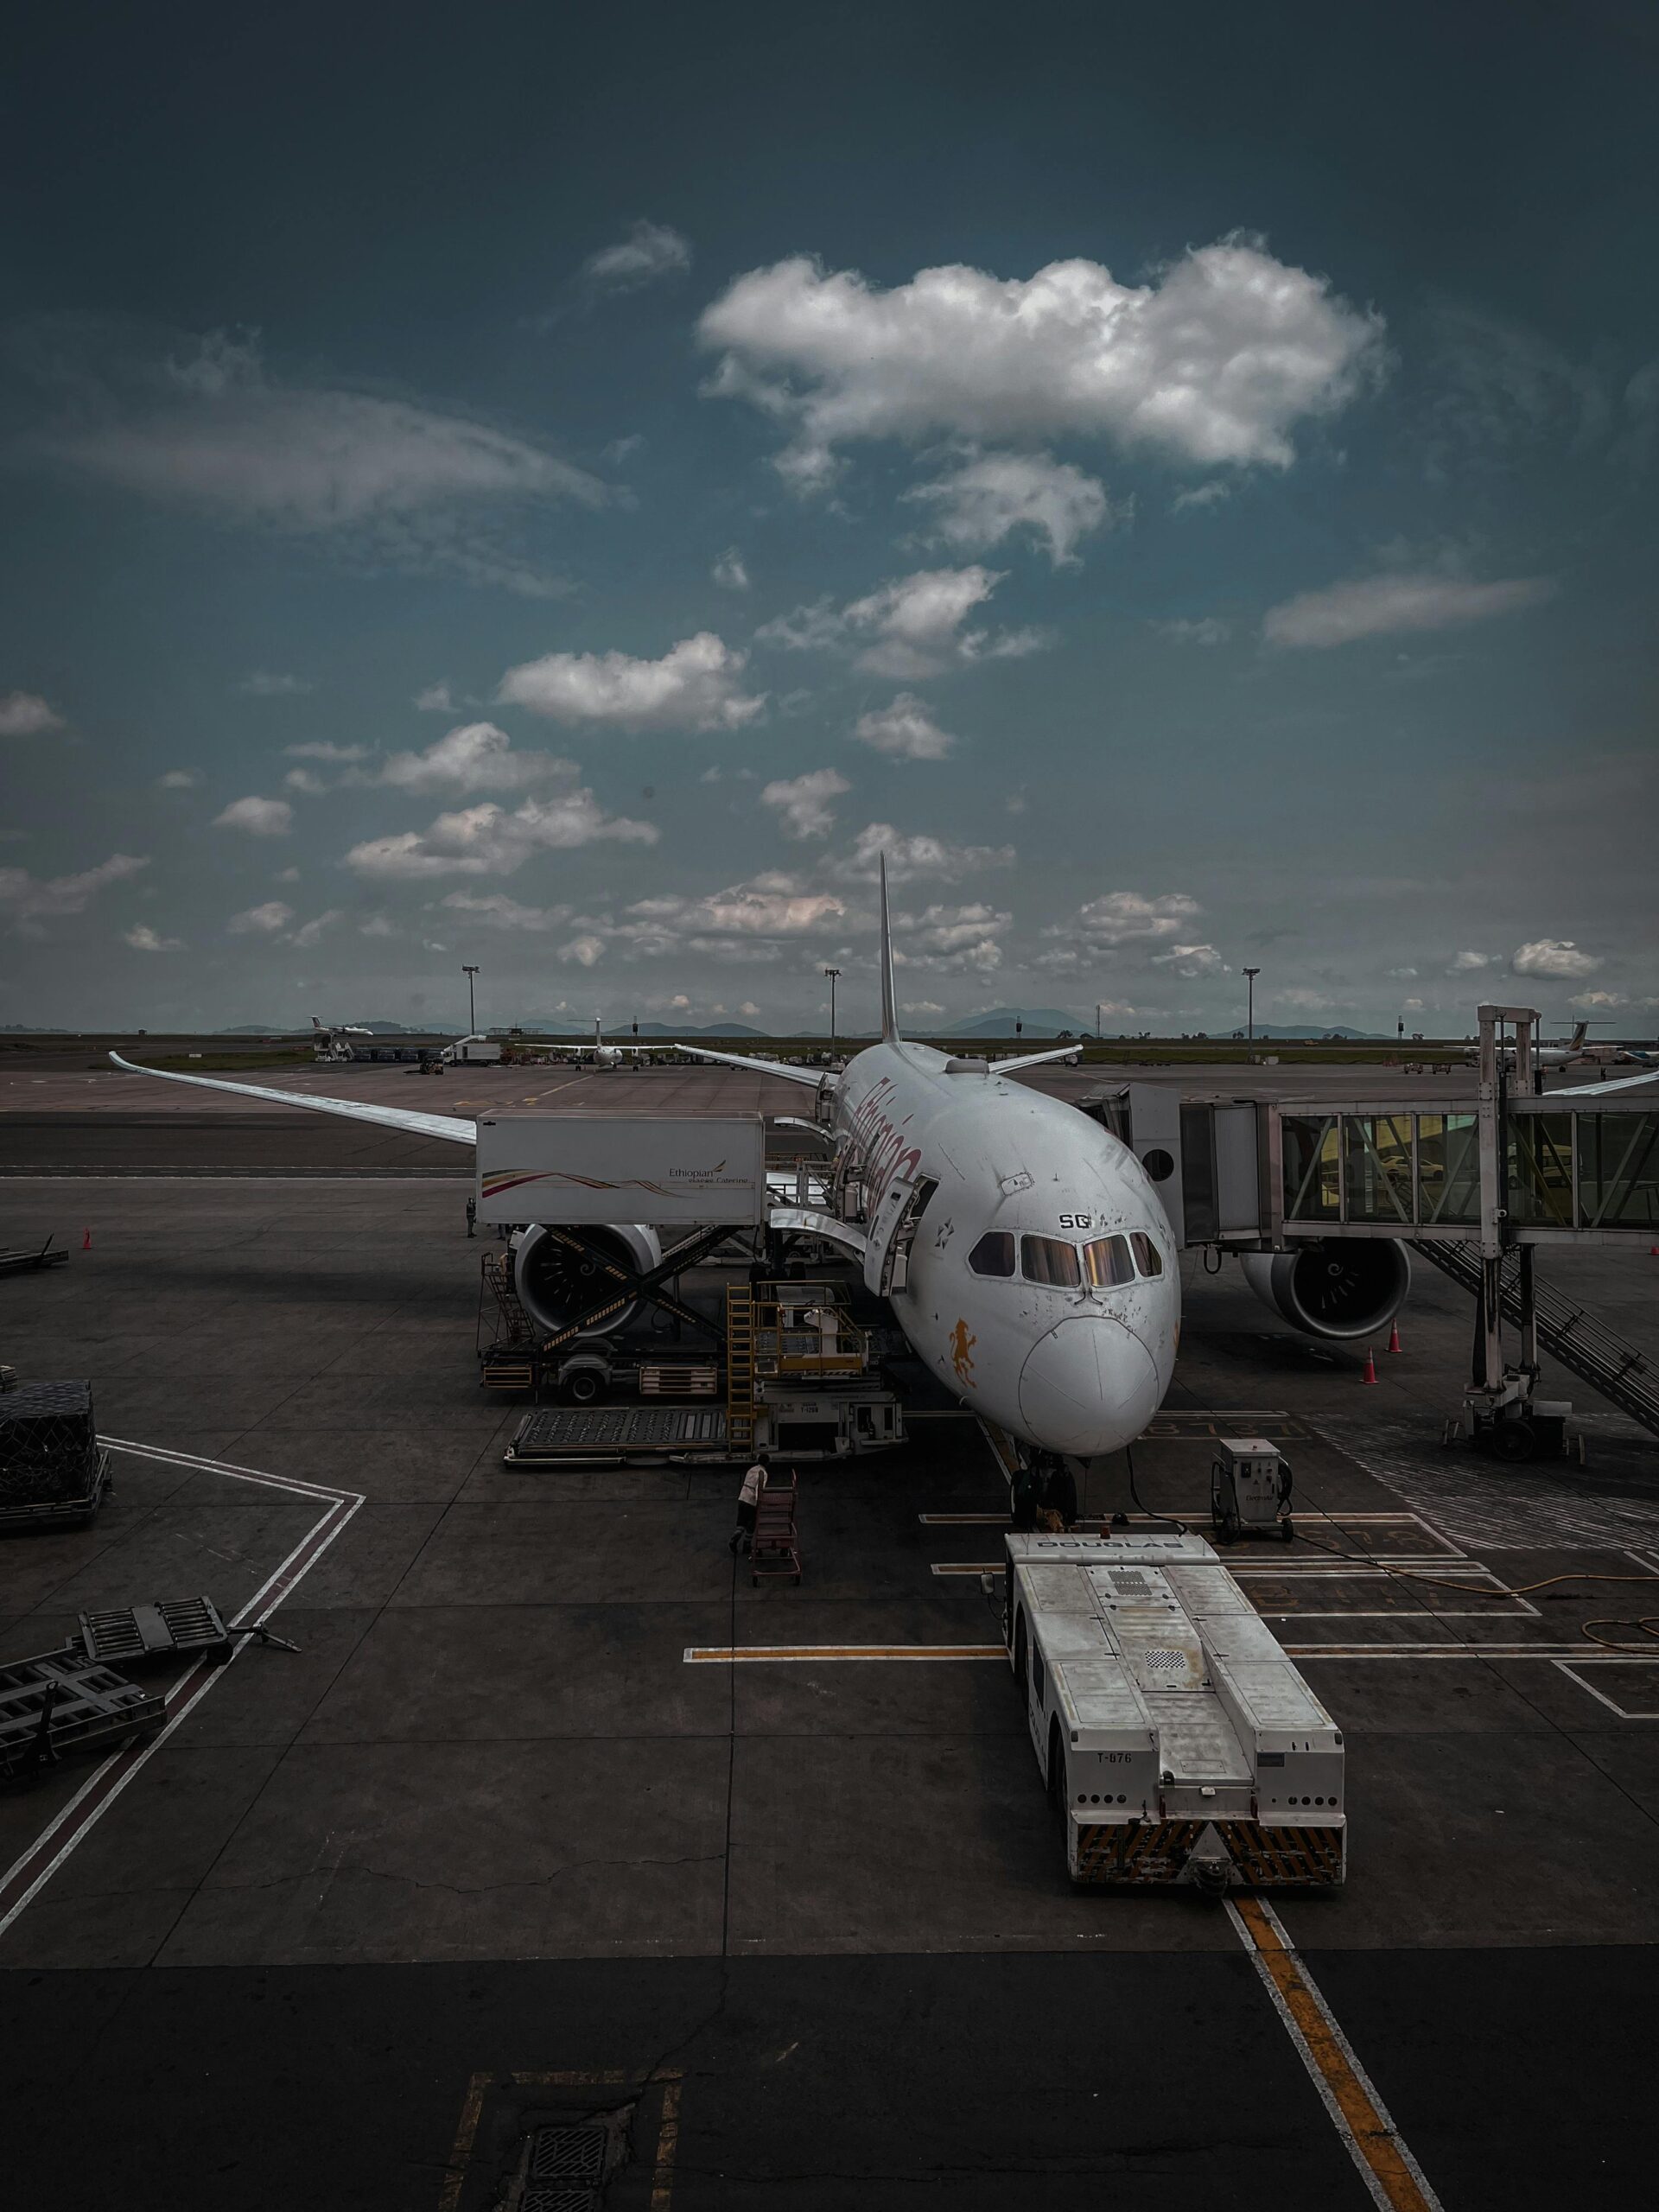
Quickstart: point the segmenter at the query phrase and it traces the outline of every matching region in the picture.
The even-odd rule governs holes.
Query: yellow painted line
[[[1258,1897],[1248,1894],[1225,1902],[1229,1916],[1306,2068],[1324,2105],[1375,2203],[1384,2212],[1442,2212],[1441,2206],[1272,1908]]]
[[[1007,1662],[1006,1647],[999,1644],[853,1645],[811,1644],[735,1647],[685,1647],[683,1663],[699,1664],[891,1662],[952,1662],[999,1660]]]
[[[475,2073],[470,2077],[451,2157],[444,2173],[439,2200],[439,2212],[457,2212],[480,2115],[484,2094],[493,2076],[487,2073]]]
[[[674,2167],[677,2148],[681,2085],[678,2077],[666,2080],[662,2100],[662,2115],[658,2131],[658,2147],[650,2203],[650,2212],[671,2212]]]

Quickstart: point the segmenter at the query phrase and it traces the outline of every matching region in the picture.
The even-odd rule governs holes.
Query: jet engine
[[[1245,1254],[1239,1256],[1245,1278],[1258,1297],[1295,1328],[1320,1339],[1349,1340],[1370,1337],[1387,1325],[1405,1300],[1410,1283],[1410,1262],[1404,1244],[1394,1238],[1344,1238],[1310,1241],[1291,1252]]]
[[[512,1241],[514,1287],[520,1305],[536,1325],[551,1335],[565,1327],[571,1318],[595,1304],[608,1288],[621,1288],[599,1260],[563,1243],[543,1225],[531,1225],[515,1232]],[[642,1273],[657,1265],[662,1257],[660,1240],[651,1228],[639,1224],[586,1227],[579,1232],[588,1245]],[[604,1336],[622,1328],[632,1317],[639,1301],[632,1297],[581,1333],[586,1336]]]

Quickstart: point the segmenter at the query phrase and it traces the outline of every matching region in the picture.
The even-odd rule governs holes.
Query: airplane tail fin
[[[880,861],[880,948],[881,1034],[884,1042],[898,1041],[891,927],[884,854]]]
[[[1588,1020],[1581,1020],[1574,1026],[1570,1041],[1570,1049],[1576,1052],[1583,1047],[1587,1033]]]

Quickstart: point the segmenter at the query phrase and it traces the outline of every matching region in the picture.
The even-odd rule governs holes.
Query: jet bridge
[[[1644,1357],[1617,1341],[1581,1307],[1557,1317],[1533,1280],[1537,1249],[1650,1243],[1659,1236],[1659,1109],[1651,1087],[1538,1089],[1534,1009],[1483,1005],[1476,1097],[1399,1104],[1188,1097],[1168,1087],[1135,1083],[1083,1103],[1142,1160],[1179,1243],[1236,1254],[1268,1302],[1287,1307],[1275,1276],[1298,1255],[1347,1244],[1357,1280],[1412,1245],[1476,1293],[1478,1343],[1465,1433],[1529,1457],[1527,1413],[1541,1345],[1658,1433],[1659,1396]],[[1505,1366],[1499,1333],[1506,1312],[1521,1332],[1519,1367]],[[1324,1333],[1364,1337],[1364,1325]],[[1407,1280],[1402,1258],[1394,1303]],[[1492,1424],[1514,1413],[1519,1425]]]

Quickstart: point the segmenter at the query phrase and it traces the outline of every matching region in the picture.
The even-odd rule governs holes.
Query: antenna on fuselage
[[[883,1042],[898,1041],[890,918],[884,853],[880,861],[881,1030]]]

